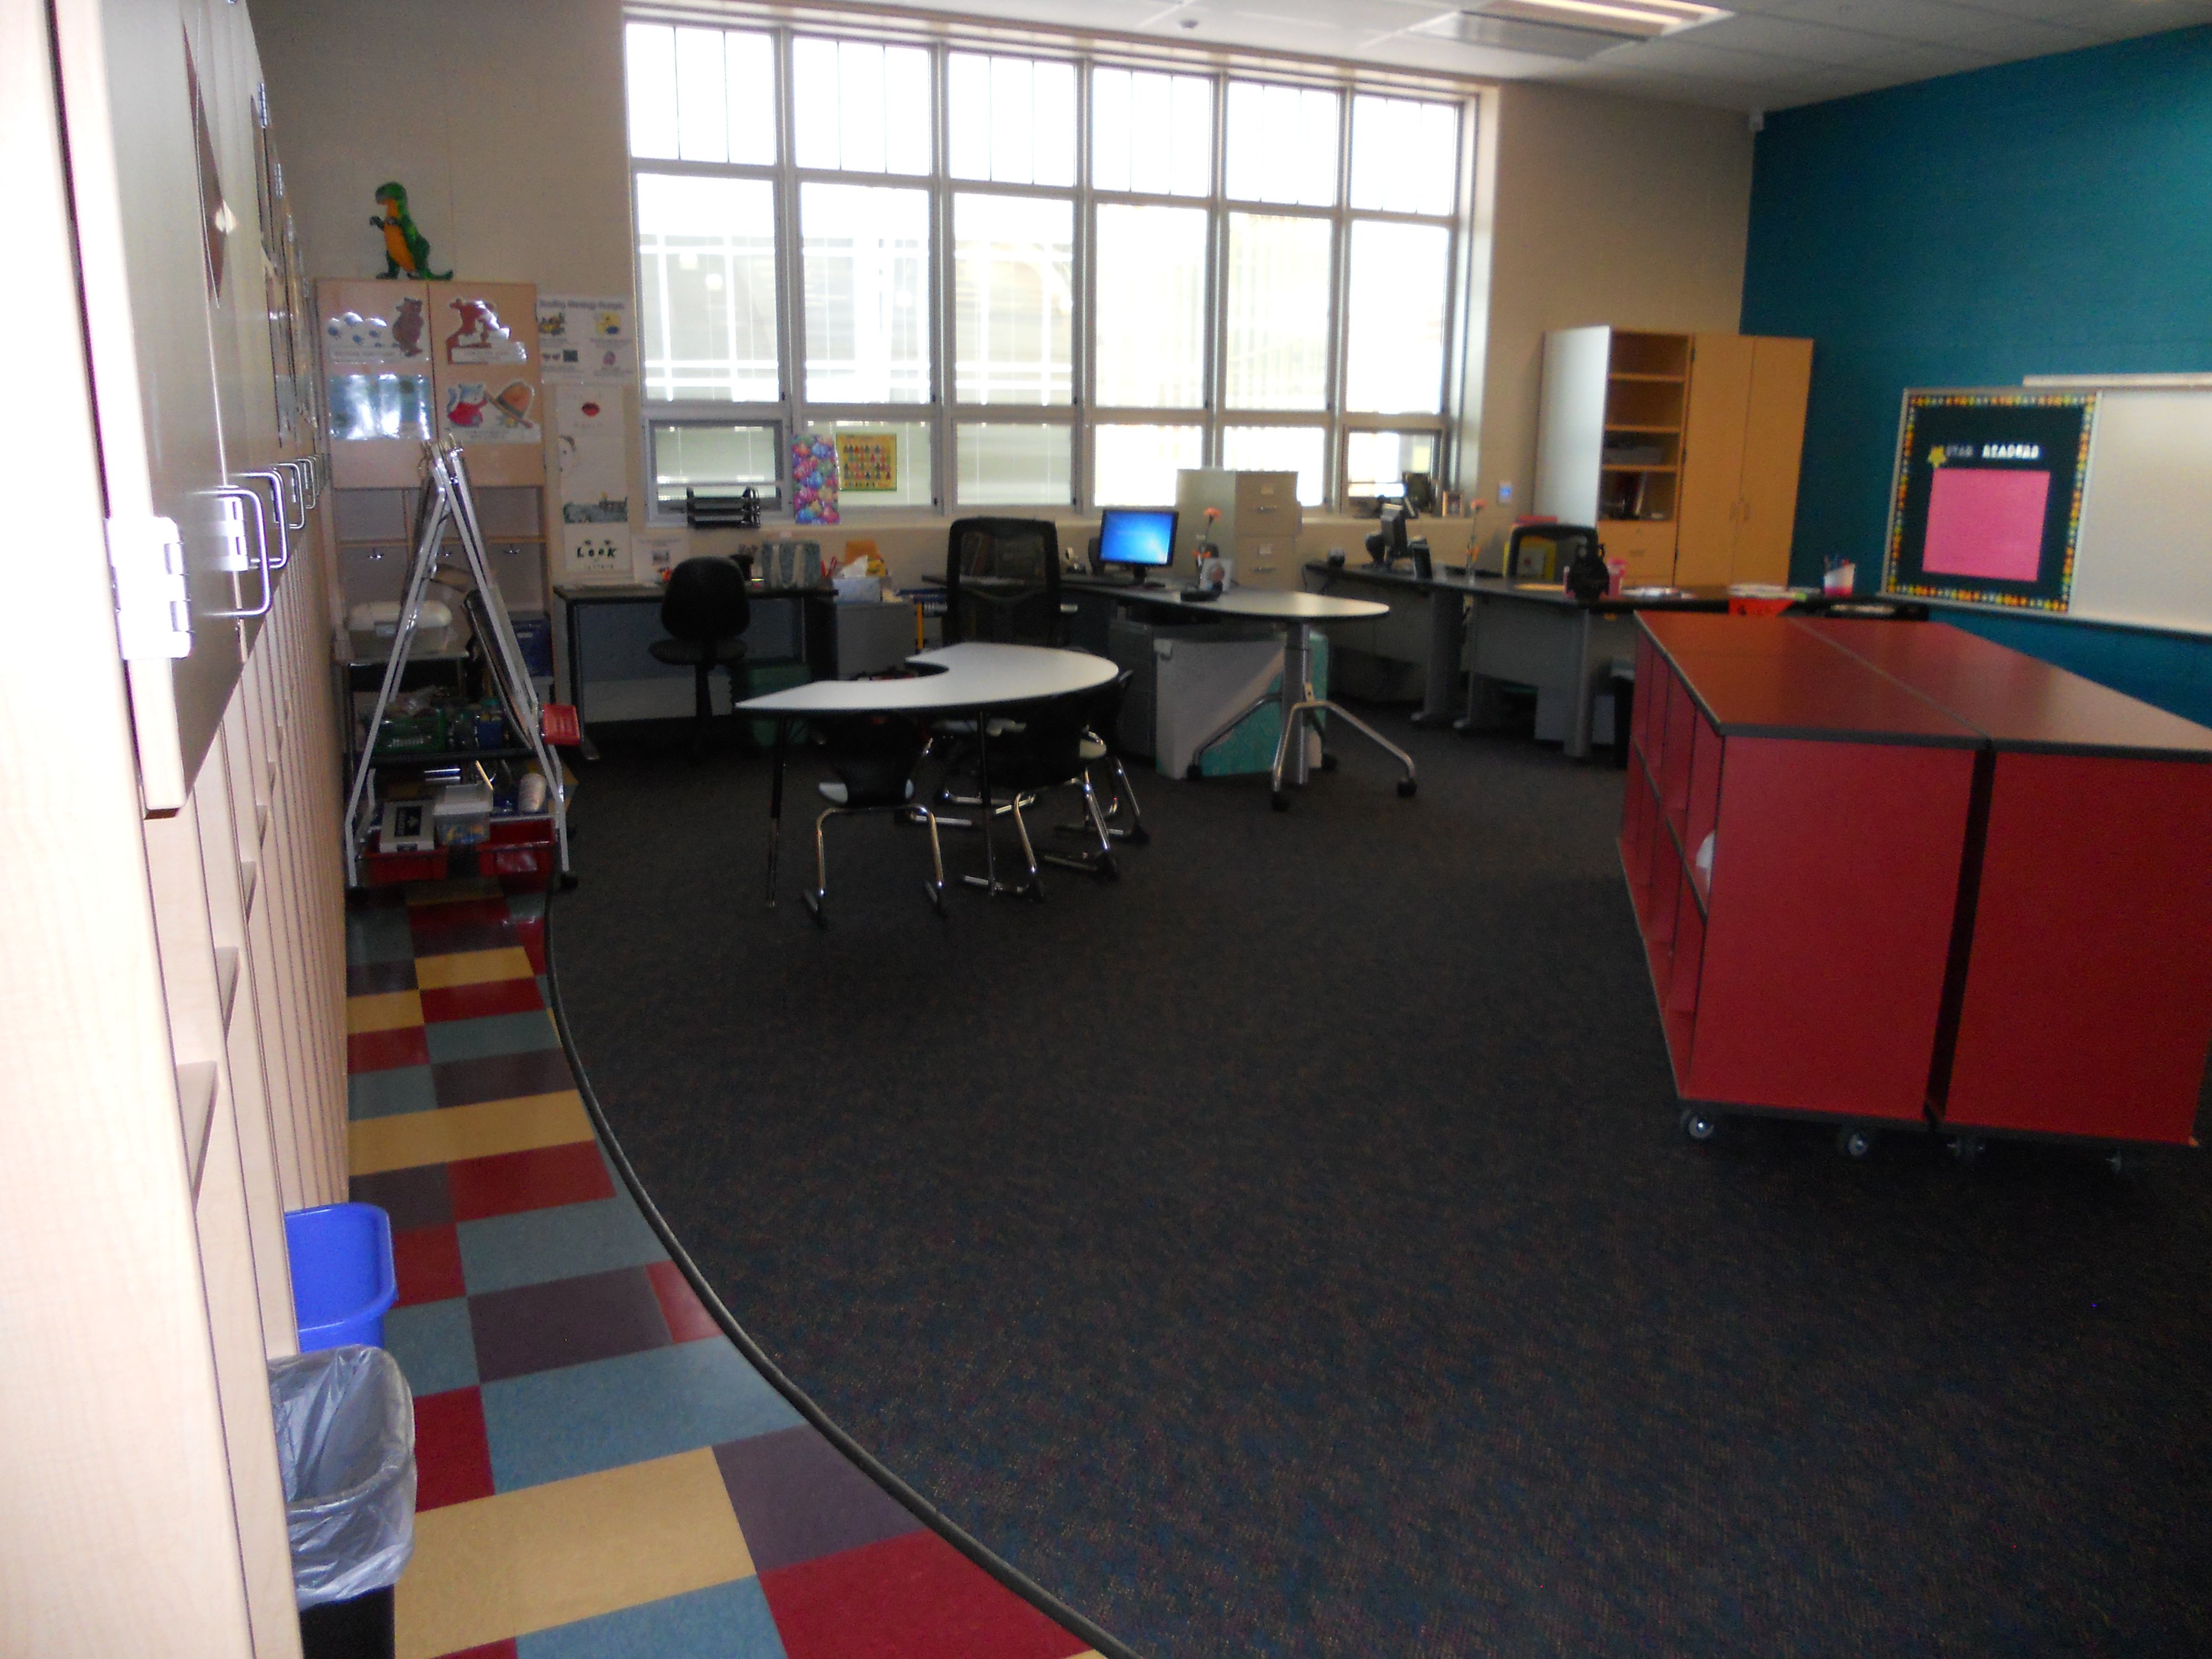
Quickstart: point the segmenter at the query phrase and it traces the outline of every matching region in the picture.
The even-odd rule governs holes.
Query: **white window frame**
[[[1455,470],[1472,288],[1469,262],[1481,90],[1413,85],[1347,69],[1335,76],[1254,64],[1224,68],[1212,58],[1119,54],[1105,50],[902,32],[896,17],[855,13],[849,26],[799,27],[726,11],[683,21],[773,36],[778,157],[769,167],[629,158],[633,198],[632,263],[635,271],[635,179],[642,173],[770,179],[774,187],[780,400],[772,404],[689,400],[641,402],[648,524],[681,524],[681,514],[662,509],[651,476],[651,426],[665,422],[775,423],[781,432],[775,513],[787,516],[788,444],[794,434],[827,430],[833,421],[929,425],[931,432],[930,514],[950,520],[967,512],[955,498],[957,428],[979,422],[1054,425],[1069,428],[1071,501],[1026,503],[1046,514],[1096,513],[1092,433],[1102,425],[1197,425],[1203,430],[1205,465],[1221,465],[1224,428],[1246,425],[1316,427],[1323,433],[1325,511],[1345,511],[1348,434],[1365,429],[1435,433],[1439,489]],[[799,232],[799,188],[811,182],[880,185],[926,191],[929,198],[928,318],[932,398],[913,404],[815,404],[805,398],[803,247]],[[1074,248],[1072,403],[1061,405],[975,404],[955,402],[956,283],[952,237],[953,197],[964,193],[1073,200]],[[1207,214],[1203,408],[1101,407],[1097,403],[1097,210],[1101,203],[1200,209]],[[1333,228],[1324,409],[1321,411],[1226,407],[1227,258],[1231,213],[1325,219]],[[1370,220],[1441,226],[1449,232],[1442,380],[1436,414],[1380,413],[1345,408],[1352,226]],[[792,44],[802,37],[922,46],[931,52],[931,169],[921,175],[803,169],[796,167]],[[1072,63],[1076,68],[1076,180],[1072,189],[955,179],[949,171],[948,57],[956,51]],[[1092,68],[1147,70],[1206,78],[1213,96],[1210,192],[1206,197],[1096,189],[1093,184]],[[1335,205],[1321,208],[1234,200],[1226,193],[1228,91],[1231,82],[1324,88],[1339,96]],[[1354,209],[1351,204],[1353,97],[1364,92],[1458,106],[1457,196],[1453,213],[1432,216]],[[846,496],[840,516],[853,524],[922,514],[919,504],[878,507]],[[666,26],[676,19],[665,11],[634,14],[624,21]]]

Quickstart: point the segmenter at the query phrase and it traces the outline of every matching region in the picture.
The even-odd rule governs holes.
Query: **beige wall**
[[[1531,498],[1543,334],[1547,331],[1599,323],[1668,331],[1735,331],[1738,326],[1747,235],[1753,140],[1742,115],[1519,82],[1500,88],[1488,343],[1484,366],[1479,451],[1473,476],[1462,475],[1474,494],[1494,503],[1501,480],[1514,484],[1515,503],[1486,512],[1480,529],[1488,540]]]
[[[499,0],[259,0],[257,11],[271,104],[307,265],[317,276],[372,276],[382,268],[372,192],[387,178],[404,182],[437,265],[479,280],[534,281],[544,290],[629,292],[632,288],[619,0],[543,0],[526,9]],[[1524,501],[1530,489],[1541,337],[1545,330],[1599,322],[1663,329],[1735,329],[1739,316],[1753,146],[1741,116],[1530,85],[1508,85],[1498,92],[1488,342],[1482,359],[1476,459],[1461,480],[1486,499],[1507,478]],[[898,576],[917,576],[942,560],[938,532],[883,528],[876,535]],[[1359,544],[1352,526],[1315,526],[1309,551]],[[1440,556],[1455,556],[1465,538],[1457,528],[1430,538]],[[866,522],[821,538],[872,533]],[[1502,517],[1493,510],[1480,526],[1487,536]]]

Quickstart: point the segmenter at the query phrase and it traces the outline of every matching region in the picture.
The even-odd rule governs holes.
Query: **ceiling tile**
[[[1802,63],[1838,64],[1863,63],[1897,48],[1897,38],[1869,31],[1839,28],[1801,20],[1767,15],[1741,15],[1705,26],[1675,39],[1733,51],[1756,52]]]

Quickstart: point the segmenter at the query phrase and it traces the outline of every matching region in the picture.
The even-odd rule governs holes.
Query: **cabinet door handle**
[[[268,513],[259,493],[252,489],[234,485],[216,486],[209,493],[222,500],[251,504],[256,529],[254,564],[258,572],[262,592],[258,606],[237,611],[217,611],[204,613],[211,619],[244,619],[268,616],[273,606],[274,586],[269,553]]]
[[[285,504],[284,472],[273,469],[240,470],[235,477],[265,481],[269,488],[276,534],[277,553],[271,563],[271,569],[282,570],[289,565],[290,553],[289,532],[293,526]]]

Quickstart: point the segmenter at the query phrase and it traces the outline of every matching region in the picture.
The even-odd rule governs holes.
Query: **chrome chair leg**
[[[945,882],[936,815],[927,807],[917,805],[912,809],[928,827],[933,878],[927,890],[930,903],[940,917],[946,914],[944,898]]]
[[[827,920],[824,907],[826,897],[826,860],[825,831],[828,820],[842,814],[844,809],[831,806],[817,817],[814,834],[817,876],[816,888],[802,896],[811,915],[818,927],[827,927]]]

